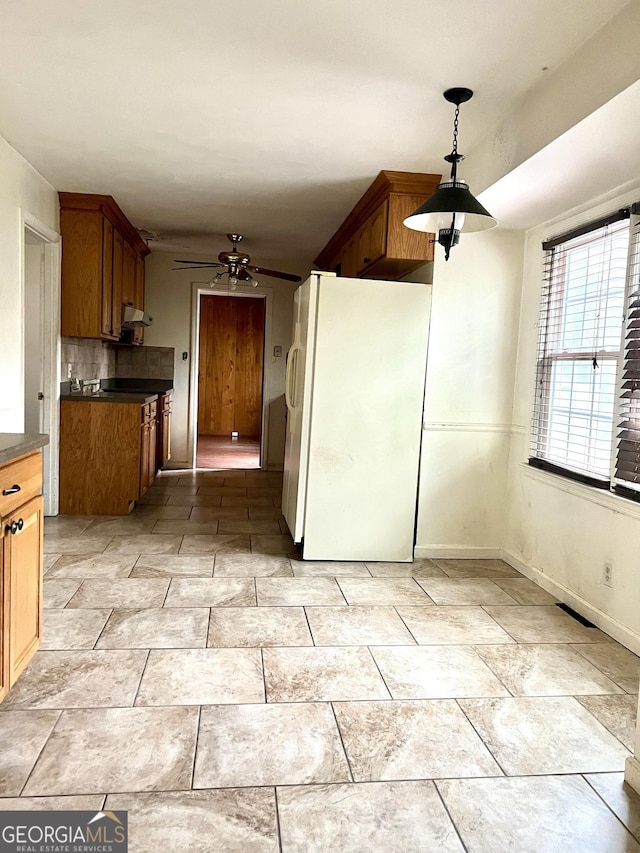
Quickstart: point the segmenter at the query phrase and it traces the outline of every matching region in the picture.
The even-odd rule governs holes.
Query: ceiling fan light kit
[[[461,232],[481,231],[495,227],[498,223],[471,193],[466,182],[457,179],[457,166],[465,157],[457,151],[457,143],[460,105],[471,99],[474,91],[463,87],[455,87],[446,90],[443,94],[445,100],[456,105],[454,121],[453,144],[451,153],[444,157],[445,161],[451,164],[451,174],[449,180],[440,183],[433,194],[402,223],[407,227],[420,232],[434,232],[438,243],[444,247],[445,261],[449,259],[451,248],[459,243]]]
[[[229,290],[235,291],[239,283],[246,283],[253,287],[257,287],[259,283],[251,273],[282,279],[293,282],[301,282],[300,276],[251,265],[251,258],[247,254],[238,251],[237,246],[244,239],[243,235],[232,233],[226,234],[232,245],[232,249],[218,253],[218,262],[174,259],[174,262],[190,266],[177,267],[173,270],[223,268],[223,272],[217,272],[208,284],[213,288],[222,281],[223,276],[227,274],[227,285]]]

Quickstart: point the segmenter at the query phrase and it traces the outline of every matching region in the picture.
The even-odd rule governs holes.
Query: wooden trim
[[[118,228],[138,255],[143,258],[150,253],[150,249],[113,198],[110,195],[58,192],[61,209],[99,212],[109,219],[114,226]]]
[[[319,254],[314,262],[320,269],[329,267],[333,259],[339,254],[342,247],[364,224],[378,206],[393,194],[418,196],[423,201],[433,193],[441,180],[441,175],[382,170],[351,211],[333,236]]]

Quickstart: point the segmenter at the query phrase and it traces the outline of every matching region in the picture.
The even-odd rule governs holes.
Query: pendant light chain
[[[452,154],[457,155],[457,147],[459,124],[459,119],[460,105],[457,103],[455,111],[454,122],[453,145]]]

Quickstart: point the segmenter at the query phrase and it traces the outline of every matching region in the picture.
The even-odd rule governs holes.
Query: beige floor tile
[[[556,603],[557,599],[535,583],[528,579],[524,578],[497,578],[493,581],[519,604],[526,605],[551,605]]]
[[[195,473],[184,473],[178,479],[178,485],[182,485],[191,486],[195,484],[196,486],[205,484],[212,485],[223,486],[225,481],[225,477],[223,473],[212,471],[199,471]]]
[[[366,565],[371,575],[378,578],[401,578],[405,577],[424,578],[442,578],[446,577],[445,573],[435,565],[433,561],[429,559],[417,559],[410,563],[398,562],[367,562]]]
[[[180,554],[195,554],[199,553],[203,554],[228,553],[250,553],[250,537],[246,534],[231,534],[229,535],[184,535],[180,550]]]
[[[175,506],[151,506],[137,505],[130,516],[137,518],[146,518],[158,520],[185,520],[189,518],[191,510],[190,506],[183,507]]]
[[[555,606],[486,606],[486,610],[518,643],[602,643],[607,641],[608,637],[596,628],[587,628]]]
[[[256,606],[256,598],[254,581],[250,578],[214,578],[176,578],[172,580],[165,603],[165,608],[243,606]]]
[[[83,532],[94,520],[94,516],[77,516],[59,515],[45,518],[44,530],[45,535],[60,536],[75,536]]]
[[[97,811],[101,810],[105,797],[101,794],[98,795],[47,797],[18,797],[0,798],[0,811],[51,811],[64,810]]]
[[[263,650],[265,680],[268,702],[299,702],[388,699],[390,695],[368,649],[363,647],[269,648]]]
[[[372,645],[415,645],[415,640],[392,606],[366,606],[350,607],[346,606],[314,607],[305,607],[315,646]]]
[[[432,700],[428,701],[360,702],[340,702],[334,704],[335,713],[355,781],[379,781],[498,775],[502,772],[454,700]]]
[[[166,505],[169,499],[169,494],[163,490],[159,490],[154,493],[151,489],[137,502],[137,506],[162,506]]]
[[[636,851],[640,848],[600,799],[580,776],[550,776],[541,778],[450,780],[436,782],[447,808],[469,853],[573,853],[610,853],[614,851]]]
[[[247,494],[251,497],[266,496],[281,499],[282,495],[282,489],[278,487],[272,487],[265,485],[252,485],[252,480],[247,480]]]
[[[566,645],[553,644],[531,645],[518,644],[501,646],[477,646],[476,651],[512,694],[518,696],[547,696],[605,694],[621,694],[622,690],[596,668]]]
[[[198,486],[197,494],[201,496],[236,497],[241,496],[243,497],[247,495],[247,489],[243,486],[223,486],[212,484],[203,484],[203,485]]]
[[[256,577],[293,576],[290,560],[286,557],[273,555],[249,554],[226,554],[222,553],[215,556],[214,577]]]
[[[220,496],[205,495],[194,495],[188,494],[184,495],[177,492],[167,497],[167,506],[186,506],[213,507],[221,505],[222,499]]]
[[[584,777],[619,819],[636,838],[640,838],[640,796],[637,792],[624,782],[624,772],[618,773],[590,774]]]
[[[61,555],[53,553],[48,553],[50,554],[43,555],[43,572],[46,574],[49,569],[59,560]]]
[[[63,535],[59,536],[47,535],[44,536],[44,553],[70,554],[79,554],[100,553],[104,552],[109,544],[113,540],[113,535],[100,535],[92,536],[85,534],[80,534],[76,536],[67,536]]]
[[[219,533],[223,534],[236,533],[246,533],[254,535],[281,535],[280,527],[277,520],[242,520],[224,519],[219,521]]]
[[[136,559],[134,555],[101,555],[64,555],[60,556],[53,567],[49,569],[46,575],[48,579],[55,578],[124,578],[128,577]]]
[[[638,709],[637,696],[623,694],[616,696],[584,696],[576,697],[581,704],[620,741],[628,749],[633,753],[636,727],[636,720]]]
[[[169,579],[143,579],[119,578],[110,580],[94,579],[85,580],[78,591],[68,603],[67,608],[121,608],[162,607],[170,583]]]
[[[190,788],[198,716],[198,708],[184,707],[164,708],[109,708],[64,711],[40,756],[23,792],[28,796],[130,791],[181,790]]]
[[[72,579],[53,579],[45,578],[43,585],[43,606],[45,609],[54,608],[64,608],[69,601],[79,588],[82,582],[80,579],[76,580]]]
[[[331,707],[328,703],[269,704],[206,706],[202,708],[193,784],[193,788],[246,787],[285,784],[311,784],[350,781],[350,774]]]
[[[509,696],[507,690],[478,656],[473,649],[465,646],[372,647],[371,652],[394,699],[425,699]]]
[[[441,605],[485,605],[515,604],[515,601],[489,578],[471,578],[467,579],[449,578],[433,578],[425,580],[419,579],[418,582],[436,604]]]
[[[43,635],[41,649],[48,650],[92,649],[101,633],[111,613],[111,609],[70,609],[49,609],[44,613],[43,624]]]
[[[352,578],[339,578],[338,583],[349,605],[420,605],[425,606],[433,603],[413,578],[372,578],[368,579]]]
[[[295,547],[292,539],[290,535],[278,533],[277,535],[271,535],[251,534],[251,549],[252,553],[265,554],[281,554],[285,555],[293,552]]]
[[[245,507],[210,507],[194,506],[190,511],[189,519],[195,522],[205,522],[213,520],[230,519],[248,520],[250,511]]]
[[[265,506],[270,507],[275,505],[273,499],[267,496],[252,497],[246,496],[225,496],[221,498],[221,506],[252,507],[258,507]]]
[[[135,704],[139,706],[162,705],[192,705],[258,703],[265,701],[265,693],[260,649],[205,648],[193,649],[151,650]]]
[[[197,521],[189,519],[187,520],[158,520],[155,524],[152,531],[155,534],[163,534],[183,536],[186,535],[217,535],[219,523],[218,520]]]
[[[400,781],[356,784],[322,785],[278,788],[278,810],[283,853],[325,853],[329,851],[360,851],[368,853],[424,853],[430,851],[441,853],[462,853],[463,848],[432,782],[425,781],[407,782]]]
[[[181,484],[176,481],[172,482],[160,481],[156,479],[153,485],[146,494],[159,495],[169,495],[173,494],[184,495],[196,495],[198,492],[198,483]]]
[[[426,645],[503,644],[513,642],[512,638],[495,622],[483,608],[475,606],[410,607],[403,606],[395,608],[419,644]]]
[[[497,699],[459,699],[461,706],[507,775],[530,775],[620,771],[629,753],[576,699],[568,697],[520,697]]]
[[[357,577],[372,578],[365,563],[361,562],[319,561],[308,561],[292,558],[291,563],[293,574],[297,577]]]
[[[206,643],[209,614],[208,608],[145,608],[137,610],[131,609],[114,610],[105,628],[96,645],[98,649],[157,648],[204,648]]]
[[[167,840],[171,838],[171,850],[175,853],[190,851],[197,853],[207,853],[214,850],[220,853],[276,853],[279,849],[274,790],[263,788],[245,788],[241,789],[211,790],[141,794],[113,794],[107,798],[105,809],[128,811],[129,842],[132,853],[155,853],[166,848]]]
[[[313,644],[303,607],[246,607],[230,608],[212,608],[211,612],[208,641],[208,647],[257,647],[280,646],[312,646]]]
[[[480,560],[476,559],[434,559],[435,564],[445,572],[449,577],[464,578],[503,578],[508,577],[521,578],[521,575],[504,561],[497,559]]]
[[[43,651],[36,654],[3,702],[3,707],[18,709],[57,709],[117,706],[122,707],[133,705],[147,657],[145,650],[102,651]]]
[[[335,580],[331,578],[256,578],[256,585],[258,602],[259,606],[294,606],[317,605],[331,605],[344,604],[345,600]]]
[[[283,520],[282,511],[280,505],[276,506],[254,507],[248,507],[248,515],[250,520],[275,520],[279,521]]]
[[[51,733],[60,715],[60,711],[18,711],[0,710],[0,797],[18,797],[39,755]]]
[[[581,643],[570,646],[577,652],[601,670],[604,674],[629,693],[637,694],[640,676],[640,658],[619,644],[613,642],[598,644],[587,644]]]
[[[143,554],[177,554],[181,543],[181,536],[177,536],[153,534],[145,535],[118,535],[114,536],[110,546],[106,549],[105,553],[132,554],[138,555]]]
[[[194,577],[213,577],[214,556],[188,555],[141,555],[137,559],[130,575],[131,578],[165,578],[189,576]]]
[[[137,535],[150,533],[154,523],[153,519],[147,519],[139,517],[125,516],[123,517],[107,518],[103,518],[93,521],[86,530],[84,535],[119,535],[123,534],[130,535]]]

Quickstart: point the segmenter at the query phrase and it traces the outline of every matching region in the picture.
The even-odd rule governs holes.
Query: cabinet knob
[[[21,517],[18,521],[14,520],[10,525],[6,525],[5,531],[14,535],[23,529],[24,523],[23,519]]]
[[[2,495],[5,496],[12,495],[17,493],[21,491],[21,489],[20,485],[16,484],[15,484],[9,488],[2,491]]]
[[[363,259],[363,263],[369,263],[370,259],[369,257],[364,257]]]

